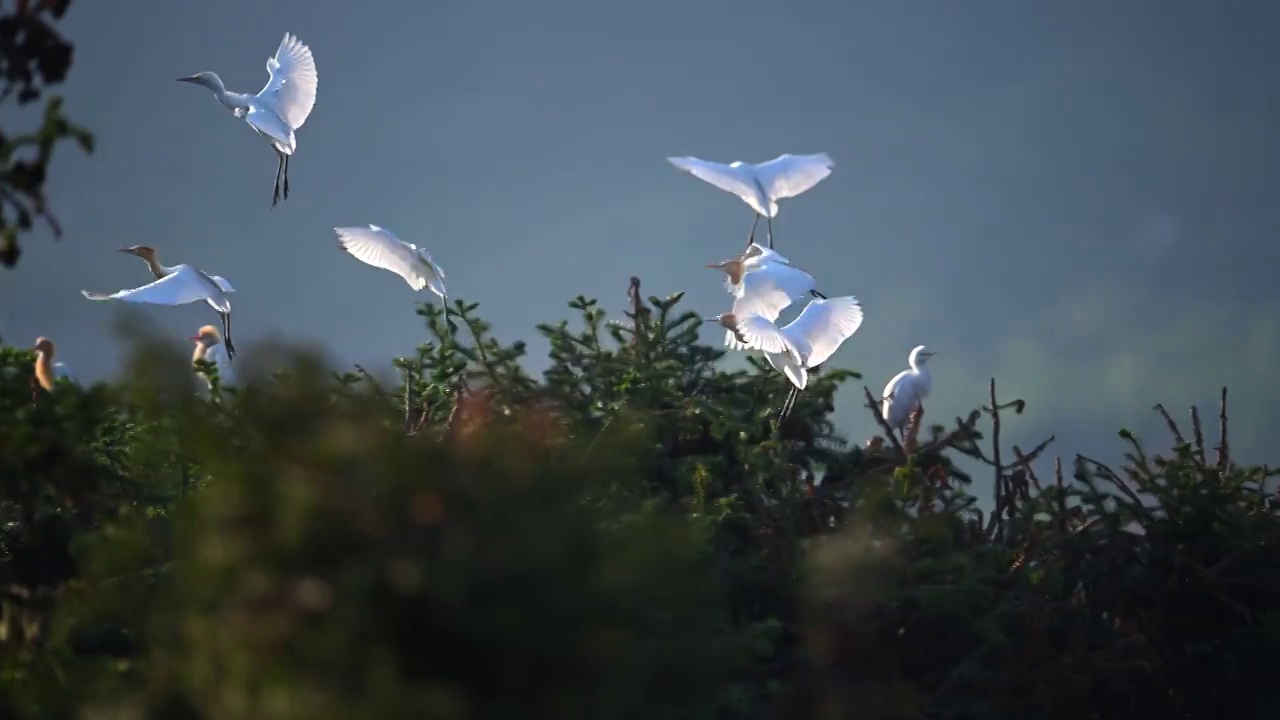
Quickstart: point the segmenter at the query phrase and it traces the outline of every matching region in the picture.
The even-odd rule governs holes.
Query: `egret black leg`
[[[789,414],[799,393],[799,389],[793,386],[784,401],[783,407],[779,415],[779,422],[782,422]]]
[[[821,299],[826,299],[828,297],[815,290],[810,290],[811,296]]]
[[[222,319],[224,340],[229,360],[233,359],[235,354],[235,349],[232,341],[230,327],[230,313],[219,313]]]
[[[749,234],[747,246],[749,248],[754,242],[754,234],[757,227],[760,216],[758,213],[754,213],[753,220]]]
[[[283,155],[283,197],[286,201],[289,196],[289,164],[291,156],[289,155]]]
[[[772,222],[772,217],[767,217],[768,243],[769,249],[773,249]]]
[[[275,207],[280,199],[281,182],[284,166],[284,155],[277,150],[278,162],[277,171],[275,179],[275,184],[273,190],[273,197],[272,206]]]

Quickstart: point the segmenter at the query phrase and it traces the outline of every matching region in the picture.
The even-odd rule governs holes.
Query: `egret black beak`
[[[196,76],[189,76],[185,77],[181,77],[176,79],[176,81],[183,82],[194,83],[198,82]]]

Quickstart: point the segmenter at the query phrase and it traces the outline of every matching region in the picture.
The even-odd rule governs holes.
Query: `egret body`
[[[164,266],[158,262],[157,253],[153,247],[136,245],[119,249],[119,251],[131,254],[143,260],[152,274],[157,280],[175,272],[176,268]],[[219,314],[224,332],[226,336],[226,349],[228,356],[234,358],[235,350],[231,341],[230,328],[230,311],[222,312],[216,300],[206,298],[206,302]],[[235,292],[234,288],[226,279],[216,275],[207,276],[215,282],[224,293]],[[90,299],[100,299],[98,296]],[[229,299],[226,306],[229,308]]]
[[[76,383],[76,378],[63,362],[55,361],[55,348],[53,342],[45,337],[39,337],[31,349],[36,355],[34,366],[35,379],[45,391],[52,390],[54,384],[57,379],[64,378]]]
[[[97,293],[82,289],[82,296],[95,301],[119,300],[124,302],[173,306],[203,301],[215,309],[222,318],[226,333],[228,356],[233,356],[234,350],[230,341],[230,320],[231,306],[228,295],[234,288],[223,278],[209,275],[187,264],[170,267],[161,266],[156,263],[154,250],[141,246],[121,249],[146,260],[153,273],[159,275],[159,279],[137,288],[125,289],[109,294]]]
[[[912,412],[919,406],[932,389],[932,379],[926,364],[928,358],[936,354],[923,345],[913,348],[908,358],[909,368],[894,376],[885,387],[882,394],[882,415],[891,428],[901,431]]]
[[[744,348],[761,350],[772,367],[784,374],[794,387],[785,400],[779,417],[786,418],[799,392],[807,386],[808,370],[823,363],[852,335],[861,327],[864,315],[859,300],[853,296],[817,299],[809,302],[799,316],[786,326],[779,328],[774,322],[759,315],[740,316],[733,311],[707,320],[721,323],[731,331]]]
[[[772,220],[777,214],[780,200],[796,197],[810,189],[831,174],[835,163],[824,153],[806,155],[785,154],[765,162],[754,164],[736,161],[727,165],[690,156],[668,158],[669,162],[677,168],[741,199],[755,211],[747,245],[754,243],[754,233],[761,215],[767,219],[769,249],[773,247]]]
[[[291,34],[286,32],[275,54],[267,60],[268,82],[256,95],[237,93],[227,90],[220,77],[214,72],[202,72],[177,80],[202,86],[212,91],[216,99],[236,117],[245,120],[253,130],[269,142],[277,154],[278,162],[272,205],[277,205],[281,195],[287,200],[289,193],[288,164],[297,147],[295,132],[303,126],[315,104],[318,80],[316,67],[311,50]]]
[[[189,338],[196,343],[192,359],[193,364],[202,360],[213,364],[217,369],[219,384],[223,387],[229,387],[235,384],[234,372],[231,366],[229,354],[216,327],[209,325],[205,325],[200,328],[195,336]],[[211,390],[213,382],[203,373],[199,373],[204,377]]]

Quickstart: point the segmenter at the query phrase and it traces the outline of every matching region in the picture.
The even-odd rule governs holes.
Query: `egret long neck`
[[[145,257],[143,258],[152,274],[158,279],[160,279],[174,272],[174,268],[161,265],[154,257]]]
[[[53,370],[52,359],[43,352],[38,352],[35,364],[35,374],[37,381],[45,390],[51,390],[54,384],[55,376]]]

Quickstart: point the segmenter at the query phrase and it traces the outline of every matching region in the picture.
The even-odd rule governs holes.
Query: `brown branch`
[[[1191,413],[1195,453],[1201,466],[1205,465],[1206,459],[1202,429],[1197,407],[1193,405],[1191,408]]]
[[[1227,389],[1227,387],[1223,386],[1221,390],[1220,401],[1220,437],[1217,449],[1216,465],[1221,470],[1226,470],[1230,463],[1228,436]]]
[[[989,391],[990,405],[988,412],[992,418],[992,445],[994,473],[994,485],[993,489],[995,508],[993,514],[996,536],[1003,536],[1004,514],[1006,508],[1006,500],[1012,500],[1006,497],[1005,487],[1004,468],[1002,462],[1000,444],[1000,433],[1001,429],[995,379],[991,378],[989,384]]]
[[[878,424],[881,428],[899,456],[905,459],[906,453],[901,443],[894,434],[893,430],[886,421],[880,409],[880,404],[876,402],[868,387],[864,385],[864,393],[867,401],[866,405],[872,412]]]
[[[1061,456],[1056,456],[1054,470],[1055,484],[1058,491],[1057,496],[1058,511],[1057,516],[1058,528],[1059,532],[1065,532],[1066,528],[1067,515],[1066,498],[1066,489]]]
[[[1077,458],[1092,465],[1099,471],[1098,475],[1121,491],[1138,509],[1143,514],[1150,517],[1150,512],[1142,502],[1138,495],[1130,489],[1124,479],[1109,466],[1102,462],[1081,454],[1077,454]]]
[[[1153,408],[1159,412],[1177,443],[1182,444],[1186,442],[1177,425],[1165,408],[1163,404],[1157,403]]]

